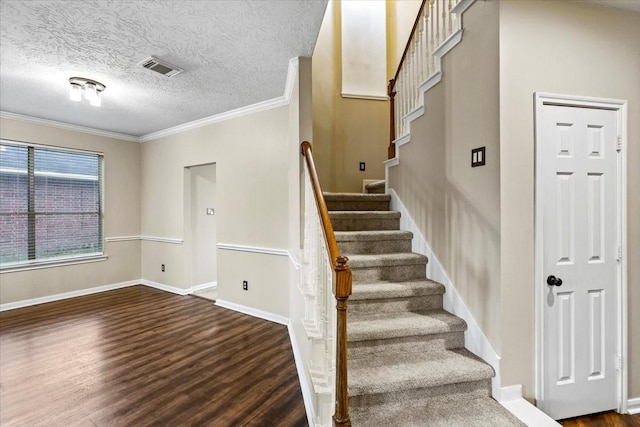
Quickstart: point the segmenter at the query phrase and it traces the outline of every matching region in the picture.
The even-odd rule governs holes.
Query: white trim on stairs
[[[548,416],[543,412],[522,397],[522,385],[514,385],[516,386],[501,387],[499,395],[500,399],[496,397],[499,403],[528,426],[535,427],[550,427],[559,426],[561,425]]]
[[[419,105],[404,117],[407,121],[406,134],[401,136],[394,140],[395,148],[395,157],[384,162],[385,168],[385,177],[388,183],[388,168],[398,166],[400,162],[400,147],[405,144],[409,143],[411,139],[411,122],[424,115],[425,108],[424,101],[424,97],[426,92],[437,84],[442,80],[442,58],[458,44],[462,41],[463,34],[462,17],[463,13],[473,4],[475,0],[461,0],[452,10],[458,17],[457,21],[458,28],[442,43],[436,48],[433,54],[435,69],[434,73],[425,80],[419,87]]]
[[[464,319],[467,324],[467,329],[465,333],[465,344],[466,348],[481,358],[494,368],[496,374],[492,379],[492,394],[497,398],[500,394],[500,357],[490,343],[477,322],[456,290],[451,280],[435,255],[415,222],[393,189],[388,189],[387,194],[391,195],[391,209],[401,212],[400,229],[413,232],[412,251],[428,256],[427,271],[427,277],[444,285],[446,290],[443,299],[444,309]]]

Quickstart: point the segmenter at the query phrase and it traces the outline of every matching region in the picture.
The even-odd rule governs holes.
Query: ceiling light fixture
[[[70,100],[78,102],[82,101],[82,96],[83,92],[86,100],[90,102],[91,105],[96,106],[100,106],[101,104],[100,93],[106,89],[105,85],[94,80],[80,77],[73,77],[69,79],[71,87],[69,96]]]

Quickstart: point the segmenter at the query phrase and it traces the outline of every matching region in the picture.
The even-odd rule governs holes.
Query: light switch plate
[[[480,148],[472,149],[472,157],[471,166],[473,167],[484,166],[485,164],[485,151],[486,147],[478,147]]]
[[[215,209],[213,208],[206,208],[206,215],[214,215],[215,213]]]

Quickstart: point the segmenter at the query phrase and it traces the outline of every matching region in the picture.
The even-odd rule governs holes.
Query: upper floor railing
[[[418,108],[423,102],[419,99],[422,95],[421,86],[438,70],[437,53],[439,49],[459,28],[458,18],[454,9],[461,0],[423,0],[421,6],[394,77],[388,84],[388,93],[391,105],[390,116],[390,143],[388,153],[389,158],[395,157],[395,146],[393,141],[409,132],[407,116]]]

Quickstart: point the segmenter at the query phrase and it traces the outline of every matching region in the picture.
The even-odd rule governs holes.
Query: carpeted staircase
[[[348,388],[351,420],[354,427],[409,426],[520,426],[524,425],[491,397],[491,379],[494,375],[493,368],[464,348],[465,321],[443,310],[444,285],[426,279],[427,257],[411,252],[412,233],[399,230],[400,213],[389,211],[390,196],[382,194],[350,194],[324,193],[340,252],[349,257],[354,283],[348,307]]]

